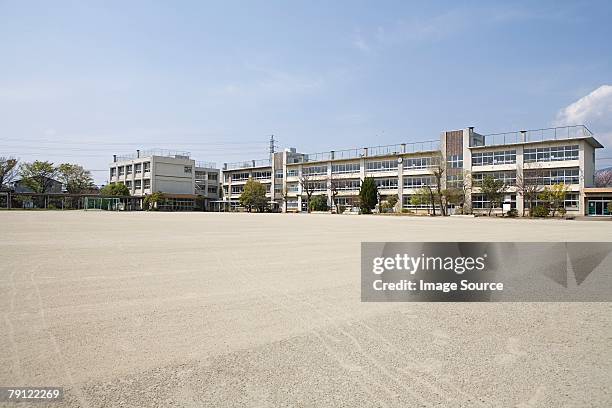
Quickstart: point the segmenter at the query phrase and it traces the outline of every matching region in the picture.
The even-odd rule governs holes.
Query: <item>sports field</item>
[[[612,222],[319,215],[192,213],[148,213],[1,211],[0,224],[0,386],[64,386],[66,400],[49,406],[115,407],[290,406],[406,406],[518,406],[523,407],[612,406],[612,305],[608,303],[360,303],[360,242],[369,241],[612,241]]]

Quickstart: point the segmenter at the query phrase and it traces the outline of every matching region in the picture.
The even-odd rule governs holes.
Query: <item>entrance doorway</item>
[[[611,201],[612,203],[612,198],[598,197],[592,197],[587,199],[588,216],[607,216],[611,215],[609,205]]]

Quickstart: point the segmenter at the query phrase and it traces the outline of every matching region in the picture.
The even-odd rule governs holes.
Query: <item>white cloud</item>
[[[583,124],[595,133],[596,138],[607,148],[612,147],[612,85],[602,85],[587,95],[579,99],[558,112],[555,122],[556,126]]]

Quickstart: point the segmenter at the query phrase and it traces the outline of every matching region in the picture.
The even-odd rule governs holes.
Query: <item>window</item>
[[[463,186],[463,176],[462,174],[458,174],[456,175],[448,175],[446,181],[447,179],[447,188],[462,188]]]
[[[575,192],[569,192],[565,194],[564,204],[564,208],[569,209],[574,209],[574,210],[578,209],[579,201],[579,193]],[[538,199],[533,201],[534,206],[544,205],[545,203]],[[525,200],[525,208],[531,208],[531,203],[527,200]]]
[[[384,178],[382,179],[375,179],[375,183],[379,189],[396,189],[398,186],[398,178]]]
[[[495,180],[499,180],[503,182],[507,186],[512,186],[516,185],[516,171],[500,171],[496,172],[476,172],[472,174],[473,182],[474,186],[481,186],[483,181],[486,176],[492,176]]]
[[[268,179],[272,178],[271,177],[271,171],[254,171],[253,174],[253,178],[257,180]]]
[[[217,193],[217,186],[208,186],[208,190],[207,188],[208,193],[215,194]]]
[[[132,165],[127,165],[126,168],[126,175],[131,175],[132,173]]]
[[[408,158],[404,159],[403,164],[404,169],[425,169],[433,166],[433,157],[420,157],[418,158]]]
[[[140,163],[134,165],[134,170],[135,174],[141,174],[142,172],[142,164]]]
[[[386,160],[382,161],[372,161],[366,163],[366,171],[370,172],[374,172],[389,171],[397,170],[398,165],[396,160]]]
[[[299,189],[299,185],[296,183],[289,184],[288,182],[287,187],[287,192],[292,193],[297,193]]]
[[[448,167],[453,168],[462,168],[463,166],[463,156],[461,155],[452,155],[448,157],[447,162]]]
[[[287,172],[287,177],[297,177],[298,175],[298,169],[288,169]]]
[[[477,209],[489,209],[489,202],[484,194],[472,194],[472,208]],[[502,205],[509,197],[512,210],[513,209],[516,209],[516,194],[509,195],[505,195],[499,202],[493,203],[493,208],[502,208]]]
[[[327,165],[324,165],[320,166],[316,166],[304,167],[302,170],[302,174],[309,176],[320,175],[326,175],[327,173]]]
[[[484,152],[480,152],[472,154],[472,165],[477,166],[488,165],[512,164],[516,163],[516,150],[504,150],[506,151]]]
[[[283,170],[276,170],[275,173],[275,178],[280,178],[282,179],[284,175],[283,172]]]
[[[232,182],[233,181],[244,181],[249,179],[249,173],[247,172],[243,173],[235,173],[231,175]]]
[[[213,173],[209,172],[208,175],[208,180],[211,181],[217,181],[218,179],[218,175],[217,173]]]
[[[110,168],[110,176],[111,178],[115,176],[116,172],[116,168]]]
[[[143,181],[143,188],[145,189],[149,189],[151,188],[150,179],[146,179],[144,180]]]
[[[136,180],[135,179],[134,184],[135,189],[140,190],[142,186],[142,181],[140,180]]]
[[[145,174],[146,172],[150,172],[150,167],[151,163],[150,162],[147,162],[143,163],[144,169]]]
[[[412,176],[408,177],[403,177],[403,187],[408,188],[412,188],[417,189],[426,186],[435,186],[435,182],[434,177],[430,176]]]
[[[297,209],[298,207],[298,201],[296,200],[288,200],[286,203],[287,208],[290,209]]]
[[[314,182],[308,182],[307,181],[305,190],[308,190],[317,192],[326,191],[327,189],[327,182],[325,181],[316,181]]]
[[[336,164],[332,165],[332,173],[335,174],[358,173],[360,170],[360,164],[358,163],[343,163],[341,164]]]
[[[341,180],[334,180],[334,185],[336,190],[339,191],[358,191],[360,188],[360,179],[345,179]]]
[[[200,171],[196,170],[195,173],[195,179],[198,180],[205,180],[206,178],[206,172],[204,171]]]
[[[184,166],[184,173],[187,174],[192,174],[192,166]]]
[[[244,186],[243,185],[240,185],[236,186],[231,186],[231,193],[234,194],[241,194],[243,191]]]
[[[132,185],[132,184],[131,180],[127,180],[125,183],[126,187],[129,189],[131,189]]]
[[[123,176],[124,174],[124,168],[125,167],[122,166],[118,167],[118,174],[119,176]]]
[[[579,145],[569,145],[567,146],[548,147],[524,149],[524,163],[534,162],[562,161],[567,160],[578,160],[579,154]]]
[[[530,184],[544,185],[565,184],[579,184],[579,168],[564,168],[566,169],[534,170],[524,170],[525,177],[525,181]]]

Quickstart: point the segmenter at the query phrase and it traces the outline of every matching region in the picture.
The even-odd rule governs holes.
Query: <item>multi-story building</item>
[[[197,162],[191,158],[189,152],[178,152],[159,150],[142,151],[138,150],[132,155],[113,156],[113,161],[110,165],[109,182],[123,184],[127,187],[131,195],[137,197],[143,197],[154,192],[163,192],[166,198],[164,206],[174,210],[192,210],[199,207],[209,210],[211,202],[219,199],[220,187],[220,172],[213,163]]]
[[[251,178],[261,181],[268,186],[268,196],[273,205],[285,211],[306,211],[306,192],[316,195],[325,195],[330,205],[334,202],[347,208],[356,207],[360,185],[366,177],[374,178],[382,198],[396,194],[401,208],[413,211],[429,211],[430,204],[416,204],[412,198],[421,188],[438,186],[435,174],[442,174],[440,188],[445,189],[455,188],[466,192],[464,205],[476,212],[488,211],[489,203],[481,190],[481,184],[487,175],[504,182],[504,198],[494,205],[496,213],[515,208],[520,215],[531,203],[538,204],[537,198],[525,200],[525,185],[536,185],[540,191],[548,186],[564,183],[568,189],[565,199],[565,210],[571,214],[603,215],[606,200],[611,200],[612,192],[594,188],[595,149],[603,147],[584,125],[492,134],[477,134],[472,127],[461,130],[442,132],[439,140],[351,149],[309,154],[297,153],[295,148],[274,154],[271,160],[225,164],[223,172],[224,200],[233,207],[238,206],[238,199],[247,180]],[[454,211],[453,205],[449,204],[449,213]]]

